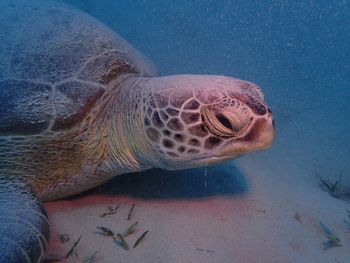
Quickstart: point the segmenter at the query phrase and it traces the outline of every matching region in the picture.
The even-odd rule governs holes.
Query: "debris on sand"
[[[302,222],[300,214],[297,212],[296,212],[294,216],[294,219],[298,221],[298,222],[302,224]]]
[[[114,238],[114,234],[115,235],[113,231],[106,227],[100,226],[95,227],[99,230],[101,231],[99,232],[95,232],[95,233],[105,236],[109,237]]]
[[[332,197],[343,200],[343,201],[350,202],[350,187],[343,184],[342,183],[342,176],[340,176],[338,180],[333,181],[330,179],[320,178],[320,188],[328,192]]]
[[[136,241],[133,246],[134,250],[144,238],[148,233],[149,231],[148,230],[144,232]]]
[[[94,232],[97,234],[107,237],[112,238],[113,242],[118,246],[128,251],[130,249],[128,244],[126,240],[126,237],[128,237],[134,233],[135,233],[140,222],[136,221],[130,225],[122,232],[120,232],[114,231],[106,227],[102,226],[98,226],[96,227],[98,231]],[[135,242],[132,248],[136,248],[139,244],[145,237],[149,231],[147,230],[140,235]],[[128,214],[126,220],[131,220],[133,216],[136,204],[132,204],[128,212]],[[109,212],[101,215],[101,217],[104,217],[109,214],[113,213],[119,208],[120,204],[118,206],[114,207],[109,207]]]
[[[75,249],[80,241],[82,236],[82,234],[73,245],[66,255],[65,258],[66,259],[68,258],[74,253]]]
[[[138,226],[138,221],[137,221],[134,223],[125,230],[122,235],[123,237],[127,237],[127,236],[132,234],[136,229],[137,224]]]
[[[323,242],[324,248],[325,250],[328,249],[335,247],[341,247],[342,245],[341,241],[340,240],[336,234],[327,226],[322,222],[320,222],[320,227],[321,229],[324,233],[327,239],[328,240]]]
[[[343,221],[345,222],[344,223],[348,226],[348,227],[350,231],[350,210],[346,210],[347,212],[348,219]]]
[[[330,195],[334,197],[339,198],[339,192],[340,184],[340,180],[336,180],[335,182],[332,182],[330,179],[320,178],[321,185]]]
[[[86,257],[80,262],[83,263],[91,263],[95,261],[96,260],[96,256],[98,252],[99,251],[95,251],[92,255]]]
[[[119,204],[115,206],[108,206],[107,209],[108,211],[104,213],[103,213],[99,216],[102,217],[102,218],[110,215],[116,214],[118,210],[121,205],[122,204]]]
[[[119,233],[117,234],[117,238],[114,239],[115,244],[116,244],[125,250],[129,250],[129,247],[126,241],[123,236]]]
[[[70,236],[67,234],[60,234],[59,237],[60,242],[64,244],[65,243],[69,242],[70,240]]]
[[[133,214],[135,206],[135,204],[132,204],[132,205],[128,213],[127,220],[130,220]]]

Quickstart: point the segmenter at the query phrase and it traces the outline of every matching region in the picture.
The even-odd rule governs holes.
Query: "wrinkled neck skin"
[[[151,78],[128,75],[120,78],[114,85],[118,86],[112,91],[116,94],[112,95],[103,117],[108,124],[106,131],[101,131],[105,139],[107,155],[104,161],[105,165],[103,169],[113,176],[120,174],[131,172],[142,171],[154,167],[153,152],[151,146],[148,142],[143,127],[143,119],[144,109],[143,105],[148,93],[145,83],[151,80]]]

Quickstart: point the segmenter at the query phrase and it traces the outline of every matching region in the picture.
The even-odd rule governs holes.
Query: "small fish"
[[[113,231],[106,227],[101,226],[97,226],[99,227],[95,227],[101,231],[102,232],[95,232],[99,234],[100,234],[104,236],[106,236],[114,238],[114,234],[115,235]]]
[[[131,234],[136,230],[136,226],[138,225],[138,221],[137,221],[130,226],[123,232],[122,236],[125,237]]]
[[[135,206],[135,204],[132,204],[132,205],[128,213],[127,220],[130,220],[132,216]]]
[[[119,246],[126,250],[129,250],[129,247],[126,241],[123,236],[119,233],[117,235],[117,239],[114,240],[115,243]]]
[[[142,241],[149,231],[148,230],[144,232],[136,241],[133,246],[134,250],[138,245],[141,241]]]
[[[72,255],[76,247],[80,241],[82,236],[82,234],[73,245],[66,255],[65,258],[66,259]]]

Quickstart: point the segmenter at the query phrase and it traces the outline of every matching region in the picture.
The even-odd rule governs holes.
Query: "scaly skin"
[[[9,179],[1,173],[0,182],[0,220],[1,224],[0,231],[0,263],[19,263],[42,262],[45,257],[45,251],[47,247],[49,238],[49,223],[45,212],[41,205],[40,201],[36,199],[33,192],[26,184],[19,180],[13,178]]]

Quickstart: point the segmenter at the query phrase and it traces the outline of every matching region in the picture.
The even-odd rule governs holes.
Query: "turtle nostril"
[[[217,113],[216,112],[215,116],[222,125],[231,130],[233,130],[232,124],[230,122],[224,115]]]

